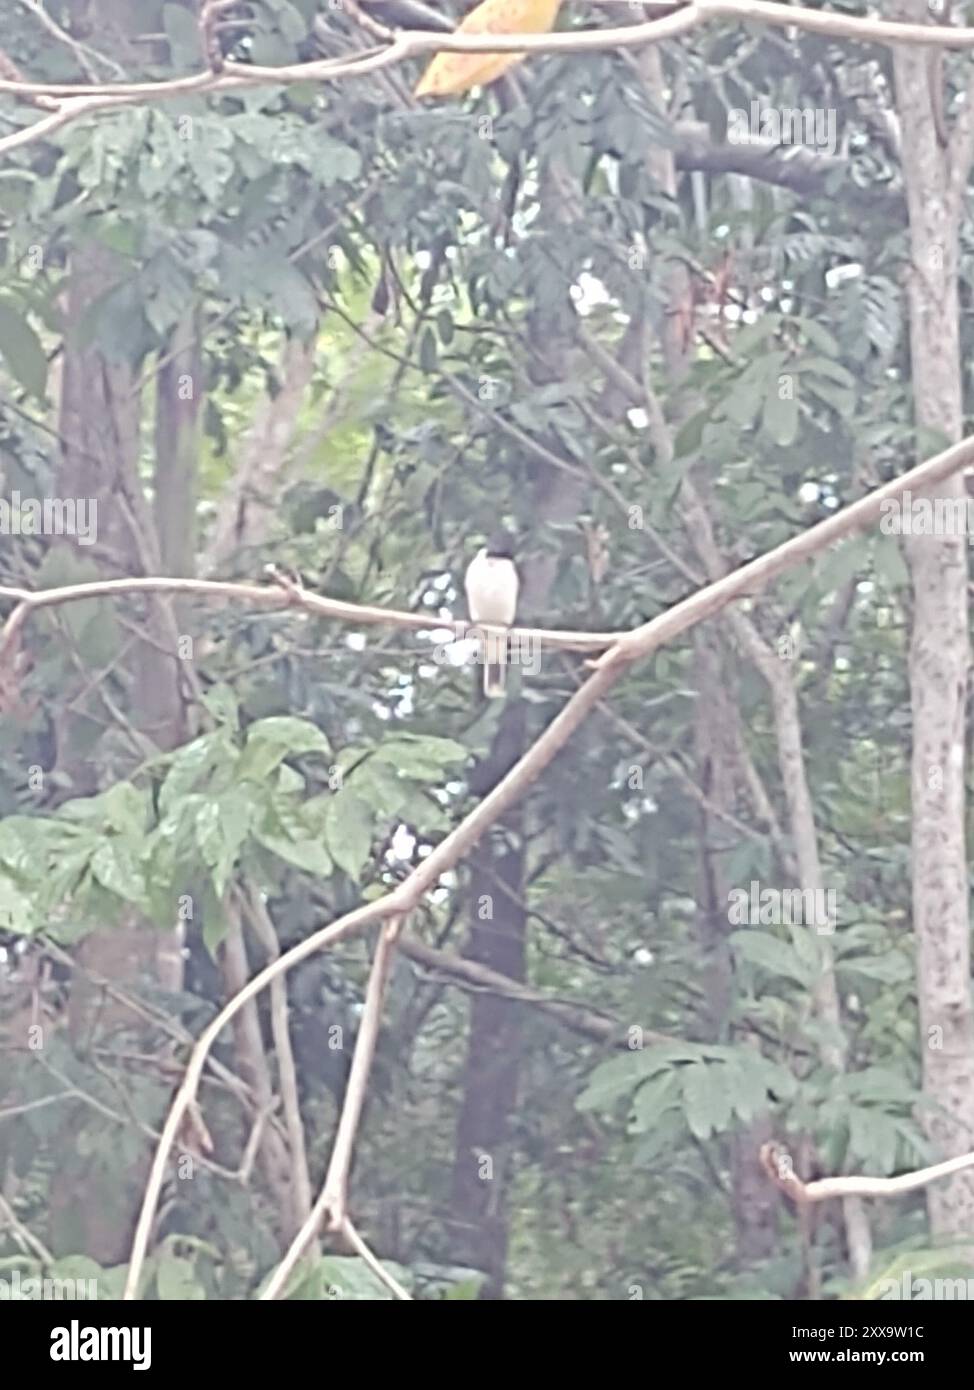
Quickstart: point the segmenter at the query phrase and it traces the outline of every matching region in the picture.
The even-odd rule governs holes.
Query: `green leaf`
[[[674,457],[681,458],[685,455],[694,453],[700,448],[704,429],[710,418],[709,410],[700,410],[691,415],[678,430],[674,440]]]
[[[915,1087],[901,1074],[886,1067],[873,1066],[848,1075],[845,1081],[846,1094],[855,1099],[879,1104],[890,1102],[913,1106],[918,1099]]]
[[[358,1257],[327,1256],[321,1259],[289,1288],[285,1296],[288,1300],[387,1301],[393,1298],[392,1292]],[[385,1266],[399,1282],[408,1287],[411,1282],[411,1271],[392,1262],[383,1260]]]
[[[811,983],[807,969],[799,959],[791,946],[768,933],[756,930],[740,930],[732,933],[729,939],[732,949],[744,959],[770,973],[794,979],[803,984]]]
[[[474,1301],[478,1299],[480,1289],[484,1281],[482,1276],[466,1280],[450,1286],[443,1295],[444,1301]]]
[[[162,336],[183,319],[195,300],[196,291],[192,280],[181,265],[168,254],[158,254],[147,264],[139,277],[139,286],[145,317],[157,334]]]
[[[823,357],[813,357],[800,360],[798,367],[802,374],[815,374],[824,375],[848,390],[854,392],[857,385],[856,378],[843,366],[839,363]]]
[[[362,160],[358,151],[352,147],[316,133],[315,138],[315,167],[322,186],[329,187],[337,182],[354,182],[362,172]]]
[[[614,1105],[622,1096],[627,1096],[645,1079],[647,1072],[647,1056],[645,1051],[635,1050],[629,1053],[609,1059],[595,1068],[584,1091],[577,1098],[575,1108],[582,1112],[607,1109]]]
[[[762,429],[779,447],[790,447],[798,436],[799,418],[798,402],[796,396],[781,396],[778,383],[776,379],[771,382],[765,396],[762,414]]]
[[[744,374],[735,384],[728,396],[722,402],[722,411],[725,417],[743,429],[751,428],[761,406],[766,390],[764,378],[752,372]]]
[[[219,730],[201,736],[179,750],[173,756],[159,796],[160,811],[165,814],[183,797],[219,768],[230,768],[233,751],[223,731]]]
[[[32,395],[43,401],[46,389],[48,365],[44,350],[37,335],[24,315],[14,308],[8,301],[0,300],[0,358],[15,380]]]
[[[122,782],[114,785],[99,798],[108,825],[121,836],[138,837],[143,833],[146,825],[149,806],[147,793],[137,790],[131,783]]]
[[[248,731],[248,742],[259,740],[282,746],[290,753],[299,754],[316,751],[330,756],[331,746],[323,731],[310,721],[295,716],[276,716],[263,719],[251,725]]]
[[[151,124],[151,141],[142,153],[138,166],[138,182],[140,190],[148,200],[154,198],[169,186],[176,177],[184,162],[185,154],[184,142],[180,140],[172,120],[154,112]],[[112,234],[117,240],[118,230],[112,227]],[[129,254],[136,249],[131,246]]]
[[[720,1063],[708,1065],[700,1063],[684,1068],[681,1075],[685,1113],[689,1128],[696,1138],[703,1140],[726,1127],[731,1115],[730,1095],[728,1090],[725,1065]]]
[[[5,875],[0,875],[0,929],[23,935],[30,935],[37,925],[37,919],[31,899],[25,894]]]
[[[297,717],[287,716],[275,716],[260,721],[249,727],[245,749],[239,759],[235,773],[237,781],[253,780],[262,781],[287,757],[315,753],[331,758],[331,748],[326,735],[311,722]]]
[[[89,863],[98,844],[88,841],[81,841],[73,853],[59,854],[45,885],[47,900],[52,903],[57,903],[64,897],[76,893],[83,875],[87,874]]]
[[[97,882],[123,900],[142,906],[146,904],[146,890],[144,874],[139,860],[127,843],[114,837],[99,847],[91,858],[90,865],[92,875]]]
[[[748,325],[734,334],[732,347],[736,357],[743,360],[753,355],[754,348],[777,331],[781,322],[781,315],[772,313],[765,315],[754,324]]]
[[[213,910],[205,915],[203,925],[202,940],[205,947],[212,959],[216,959],[218,950],[227,935],[229,924],[222,911]]]
[[[832,334],[814,320],[801,317],[797,321],[803,334],[811,345],[831,358],[837,357],[840,353],[840,346]]]
[[[316,327],[318,314],[317,298],[309,281],[287,258],[269,251],[244,250],[228,245],[223,245],[221,275],[226,293],[238,296],[250,307],[262,310],[275,319],[279,319],[301,337],[310,335]]]
[[[217,204],[222,200],[235,171],[233,159],[227,151],[208,139],[205,133],[186,142],[186,160],[193,174],[197,188],[209,204]]]
[[[156,1273],[156,1285],[160,1301],[203,1301],[206,1297],[205,1289],[198,1279],[193,1261],[182,1257],[167,1255],[159,1257]]]
[[[640,1086],[633,1100],[633,1121],[631,1127],[633,1133],[644,1133],[654,1129],[663,1114],[678,1102],[680,1091],[679,1076],[677,1070],[669,1070],[658,1075]]]
[[[214,686],[202,694],[200,702],[216,723],[235,731],[239,728],[239,709],[236,695],[228,685],[221,683]]]
[[[910,963],[902,956],[893,954],[883,957],[843,957],[835,967],[841,979],[849,974],[891,985],[907,983],[912,977],[913,973]]]
[[[333,867],[331,859],[320,840],[310,839],[293,840],[285,836],[259,830],[255,835],[257,842],[294,867],[319,877],[328,877],[332,872]]]
[[[302,796],[306,786],[306,779],[299,771],[284,763],[278,765],[274,792],[288,796]]]
[[[820,977],[825,967],[825,938],[832,933],[817,930],[821,924],[811,921],[796,923],[786,928],[789,933],[790,943],[797,959],[804,971],[806,980],[813,981]]]
[[[359,875],[369,857],[372,837],[372,813],[364,801],[349,790],[343,789],[334,795],[325,815],[325,837],[328,850],[335,863],[353,880],[358,881]]]
[[[287,0],[281,0],[275,5],[277,26],[283,38],[294,45],[299,44],[304,40],[308,32],[308,27],[301,13]]]
[[[198,811],[196,821],[199,849],[204,862],[213,872],[214,889],[219,896],[223,894],[242,846],[249,833],[256,809],[254,801],[233,791],[215,800],[206,802]]]
[[[375,750],[374,757],[379,761],[393,764],[401,775],[419,780],[438,777],[446,766],[465,760],[469,757],[469,750],[453,740],[431,736],[415,736],[386,740]]]
[[[45,1274],[56,1280],[74,1280],[77,1292],[79,1284],[92,1280],[97,1287],[97,1299],[104,1301],[121,1299],[124,1285],[125,1266],[117,1266],[112,1269],[106,1269],[87,1256],[76,1254],[60,1257],[45,1270]]]
[[[823,401],[844,419],[848,418],[855,408],[856,397],[855,393],[827,382],[812,378],[803,382],[803,387]]]
[[[743,1059],[740,1064],[729,1066],[727,1070],[728,1092],[729,1100],[735,1114],[746,1124],[750,1124],[769,1108],[768,1084],[762,1068],[751,1065]]]
[[[91,844],[96,844],[87,828],[66,824],[60,819],[41,817],[12,816],[0,821],[0,862],[16,876],[29,881],[36,876],[39,861],[43,862],[50,854],[63,852],[67,845],[85,841]],[[65,803],[58,816],[64,816],[68,807],[75,805],[85,805],[86,800],[73,803]]]
[[[899,1140],[899,1125],[896,1119],[876,1109],[853,1106],[848,1110],[847,1116],[849,1127],[849,1155],[862,1163],[864,1167],[887,1174],[895,1170]]]
[[[871,1282],[864,1286],[857,1295],[858,1299],[872,1301],[887,1298],[890,1280],[902,1286],[905,1276],[908,1283],[924,1278],[939,1277],[969,1278],[970,1265],[964,1256],[964,1248],[958,1244],[942,1248],[916,1248],[912,1244],[909,1248],[881,1268]]]
[[[419,346],[419,362],[423,372],[432,373],[437,370],[438,360],[438,352],[435,334],[431,328],[426,327],[421,334]]]
[[[162,25],[169,43],[172,65],[176,68],[187,68],[195,66],[199,59],[200,51],[200,36],[196,17],[191,10],[175,3],[165,3],[162,10]]]
[[[405,776],[400,776],[396,767],[375,757],[371,757],[356,770],[353,779],[354,791],[371,807],[375,814],[381,817],[393,817],[400,813],[406,805],[415,801],[416,793],[414,784]],[[329,797],[319,799],[326,803],[330,801]]]

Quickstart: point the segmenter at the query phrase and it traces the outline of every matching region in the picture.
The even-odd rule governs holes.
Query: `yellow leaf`
[[[471,54],[440,52],[435,55],[415,89],[416,97],[427,95],[439,96],[459,94],[494,81],[510,68],[525,58],[523,53]],[[550,32],[555,22],[562,0],[483,0],[459,24],[457,32],[472,34],[541,34]]]

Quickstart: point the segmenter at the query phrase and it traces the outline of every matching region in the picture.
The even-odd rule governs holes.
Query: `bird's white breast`
[[[498,624],[508,626],[514,622],[518,592],[518,575],[512,560],[500,557],[492,557],[480,552],[469,565],[466,575],[465,585],[470,617],[476,623]]]

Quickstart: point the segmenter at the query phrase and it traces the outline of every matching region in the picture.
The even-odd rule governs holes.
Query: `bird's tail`
[[[484,693],[487,698],[500,698],[504,696],[506,683],[506,666],[501,663],[492,663],[484,662]]]
[[[500,632],[484,629],[484,693],[486,698],[502,698],[505,693],[506,683],[507,637],[506,631]]]

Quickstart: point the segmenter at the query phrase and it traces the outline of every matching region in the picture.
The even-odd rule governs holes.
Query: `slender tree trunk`
[[[502,1298],[508,1241],[508,1191],[511,1168],[510,1118],[516,1107],[523,1008],[489,991],[472,995],[463,1098],[457,1123],[451,1206],[459,1257],[487,1274],[480,1296],[489,1300]],[[522,904],[524,885],[523,814],[520,807],[501,820],[471,860],[471,929],[465,957],[517,981],[525,980],[525,913]],[[482,797],[502,778],[524,750],[526,706],[518,700],[505,710],[489,757],[480,763],[471,784],[472,794]]]
[[[159,566],[159,545],[138,476],[140,401],[131,367],[109,363],[98,349],[84,343],[82,325],[91,305],[115,283],[120,269],[112,253],[93,242],[78,247],[71,257],[66,304],[66,330],[60,406],[61,463],[58,485],[61,496],[92,499],[97,503],[97,556],[102,574],[136,574],[150,572]],[[78,1145],[78,1129],[91,1121],[89,1110],[71,1116],[63,1136],[64,1162],[51,1189],[51,1245],[59,1253],[82,1252],[108,1266],[125,1257],[149,1156],[148,1147],[132,1164],[121,1186],[99,1143]],[[68,1014],[71,1043],[83,1055],[95,1044],[105,1044],[118,1029],[134,1030],[142,1020],[110,998],[84,970],[136,992],[140,981],[157,979],[159,938],[129,909],[114,922],[89,934],[75,954],[80,970],[73,981]],[[144,607],[144,634],[118,668],[130,690],[128,716],[131,728],[146,741],[130,753],[134,762],[148,746],[175,747],[185,734],[175,654],[175,623],[165,601],[150,600]],[[57,766],[70,796],[100,791],[103,764],[88,721],[81,715],[66,712],[57,726]],[[79,648],[78,688],[87,680],[84,650]],[[72,700],[68,689],[60,707],[69,712]]]
[[[913,584],[913,617],[909,661],[913,733],[912,774],[913,898],[926,1129],[944,1159],[969,1150],[974,1136],[974,1017],[972,1013],[968,873],[965,840],[965,716],[969,662],[967,538],[958,527],[953,535],[906,537],[904,546]],[[910,263],[907,274],[913,388],[916,425],[954,442],[961,438],[963,415],[958,290],[960,200],[969,174],[969,155],[954,131],[950,149],[943,148],[937,110],[942,98],[942,62],[930,63],[928,51],[904,45],[894,49],[894,69],[910,230]],[[928,1187],[927,1198],[932,1230],[939,1237],[974,1236],[974,1171]],[[962,514],[967,502],[963,478],[958,475],[937,486],[936,492]],[[915,23],[927,19],[926,0],[903,0],[900,12]]]

